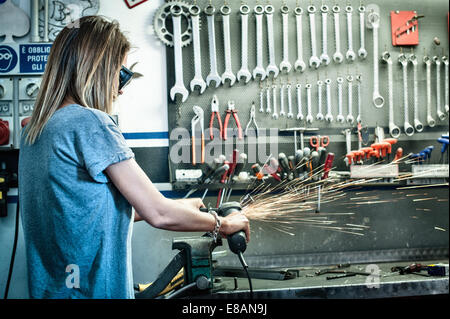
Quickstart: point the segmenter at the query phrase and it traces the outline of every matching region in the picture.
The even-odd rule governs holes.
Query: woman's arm
[[[199,208],[204,206],[200,199],[182,200],[172,200],[164,197],[156,188],[134,159],[129,159],[110,166],[105,171],[115,185],[123,195],[135,209],[140,218],[157,228],[174,231],[201,232],[212,231],[215,226],[215,219],[212,215],[200,212]],[[249,224],[248,220],[243,213],[234,213],[225,218],[221,218],[221,234],[226,236],[240,230],[244,230],[249,241]]]

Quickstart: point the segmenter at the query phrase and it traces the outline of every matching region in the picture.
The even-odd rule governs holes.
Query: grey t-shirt
[[[109,179],[104,171],[109,165],[135,157],[133,153],[127,145],[119,129],[110,116],[101,111],[76,105],[70,105],[57,110],[45,126],[40,137],[31,145],[27,144],[24,139],[26,132],[22,136],[19,160],[19,189],[20,211],[25,236],[29,289],[31,298],[134,298],[131,262],[131,239],[133,219],[131,206]]]

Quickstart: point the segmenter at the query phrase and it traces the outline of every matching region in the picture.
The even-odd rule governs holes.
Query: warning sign
[[[51,44],[27,44],[25,45],[20,45],[19,51],[20,61],[20,73],[43,73],[45,69],[50,52]]]

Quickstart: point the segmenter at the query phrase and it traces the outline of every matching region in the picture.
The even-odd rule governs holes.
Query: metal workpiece
[[[306,68],[306,64],[303,59],[303,32],[302,23],[303,9],[300,7],[296,7],[294,10],[295,15],[296,19],[296,30],[297,52],[297,59],[294,64],[294,69],[297,71],[304,72]]]
[[[419,102],[418,81],[418,60],[416,55],[414,54],[410,54],[408,58],[408,61],[412,64],[413,70],[413,97],[414,123],[414,127],[417,132],[422,132],[424,128],[424,126],[420,120],[419,119]]]
[[[193,51],[194,53],[194,64],[195,74],[193,78],[190,83],[190,88],[192,92],[198,87],[200,94],[203,94],[206,88],[206,83],[203,78],[202,73],[202,69],[201,65],[202,65],[201,53],[200,32],[200,14],[201,10],[199,6],[193,4],[190,9],[192,25]]]
[[[348,5],[348,6],[345,7],[347,26],[347,45],[348,45],[346,54],[346,58],[349,62],[353,62],[356,58],[356,54],[353,49],[353,28],[352,21],[353,7],[352,7]]]
[[[433,61],[435,66],[436,74],[436,109],[437,109],[436,113],[440,121],[444,121],[446,118],[446,114],[442,111],[441,98],[441,78],[440,74],[441,70],[441,59],[437,56],[433,56]]]
[[[281,11],[282,19],[282,26],[283,32],[282,30],[283,38],[283,59],[281,63],[280,64],[279,68],[281,72],[286,71],[286,74],[290,72],[292,67],[291,63],[289,61],[289,13],[290,11],[288,6],[287,5],[283,5],[280,10]]]
[[[313,5],[309,5],[307,9],[308,13],[310,28],[311,50],[311,56],[309,60],[309,67],[317,69],[320,66],[321,62],[318,56],[317,49],[317,41],[316,32],[315,15],[317,10],[315,6]]]
[[[344,80],[343,77],[338,77],[336,81],[337,83],[338,104],[338,114],[336,120],[340,123],[344,123],[345,119],[343,115],[343,84]]]
[[[365,48],[365,14],[366,10],[365,6],[362,5],[358,7],[359,16],[360,34],[360,49],[358,50],[358,54],[359,58],[364,59],[366,59],[367,55],[367,51]]]
[[[312,87],[309,83],[305,85],[305,86],[307,98],[307,109],[306,122],[310,124],[313,122],[312,109],[312,93],[311,91]]]
[[[447,56],[442,56],[442,58],[441,59],[444,66],[444,110],[448,115],[449,111],[449,61]]]
[[[241,28],[241,67],[237,74],[237,80],[240,81],[243,77],[246,84],[251,80],[252,76],[249,70],[248,65],[248,19],[250,11],[250,7],[244,4],[240,6]]]
[[[322,21],[322,54],[320,55],[320,59],[323,64],[328,65],[330,64],[331,60],[331,59],[328,54],[328,42],[327,38],[328,30],[327,18],[329,13],[329,8],[328,6],[323,4],[320,9],[321,13]]]
[[[382,61],[387,64],[388,70],[388,105],[389,111],[388,115],[389,123],[389,132],[392,138],[397,138],[400,136],[401,132],[400,128],[394,123],[394,106],[393,83],[393,65],[392,58],[389,52],[386,51],[382,53]]]
[[[434,127],[436,124],[436,122],[432,116],[432,101],[431,80],[431,71],[432,61],[430,57],[426,55],[423,57],[423,61],[425,65],[426,69],[426,101],[427,119],[427,123],[429,127]]]
[[[266,5],[264,9],[265,14],[266,18],[267,30],[268,45],[269,57],[269,61],[268,65],[266,69],[266,75],[269,76],[273,72],[273,78],[277,77],[279,73],[279,70],[276,64],[275,59],[276,61],[275,54],[274,32],[273,19],[274,7],[271,5]]]
[[[333,122],[334,118],[332,114],[331,97],[331,83],[332,83],[331,79],[327,78],[324,82],[326,87],[326,100],[327,112],[325,116],[325,120],[330,123]]]
[[[344,57],[341,51],[340,29],[340,13],[341,9],[338,5],[334,5],[332,9],[333,13],[334,27],[335,49],[335,53],[333,55],[333,61],[336,63],[342,63],[344,59]]]
[[[230,18],[231,8],[227,5],[225,5],[220,8],[220,11],[222,16],[223,28],[224,50],[225,70],[221,77],[222,81],[222,84],[224,84],[228,81],[230,86],[233,86],[236,80],[236,76],[234,74],[232,69],[231,48],[230,24]]]
[[[302,93],[301,88],[302,90],[301,84],[296,84],[297,105],[297,120],[303,121],[304,117],[302,107]]]
[[[358,114],[356,120],[357,123],[361,123],[362,121],[362,74],[361,76],[360,74],[356,76],[357,88],[357,104]]]
[[[318,82],[317,80],[317,85],[318,103],[318,112],[316,115],[316,120],[320,121],[324,120],[324,116],[322,112],[322,100],[323,83],[324,85],[323,81],[319,80]]]
[[[349,75],[346,79],[348,84],[348,114],[346,119],[349,124],[353,124],[354,123],[353,110],[353,76]]]
[[[408,137],[413,135],[415,131],[413,126],[409,123],[409,108],[408,85],[408,59],[405,54],[401,53],[398,57],[398,62],[400,63],[402,67],[403,77],[403,93],[404,115],[404,129],[405,133]]]
[[[215,82],[215,88],[220,86],[222,80],[218,73],[217,66],[217,62],[215,32],[215,12],[216,10],[214,6],[210,5],[205,7],[204,11],[207,17],[208,31],[209,56],[210,60],[210,72],[206,79],[208,87],[211,87],[211,82]]]
[[[267,75],[265,69],[263,65],[263,19],[264,7],[261,5],[256,5],[254,8],[255,19],[256,23],[256,66],[253,71],[253,77],[255,80],[259,77],[261,82],[265,79]]]
[[[375,107],[379,108],[383,107],[384,103],[384,99],[381,95],[379,89],[379,57],[378,53],[379,49],[379,38],[378,33],[380,25],[380,16],[378,12],[376,12],[372,9],[368,14],[367,19],[367,26],[372,29],[373,33],[373,74],[374,78],[373,80],[374,84],[373,93],[373,103]]]
[[[273,112],[272,117],[273,119],[277,119],[279,118],[278,109],[277,111],[278,106],[277,99],[277,87],[276,85],[272,85],[272,100]]]

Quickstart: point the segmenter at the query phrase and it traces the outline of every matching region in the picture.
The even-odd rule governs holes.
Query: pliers
[[[245,136],[248,136],[248,130],[253,121],[253,123],[255,127],[255,131],[257,138],[259,134],[259,128],[256,122],[255,113],[256,115],[256,108],[254,103],[253,102],[251,107],[250,114],[250,118],[245,130]]]
[[[238,132],[238,138],[241,139],[243,138],[241,125],[239,119],[237,115],[237,111],[235,109],[235,105],[234,101],[228,101],[228,107],[226,113],[227,113],[224,122],[223,135],[223,139],[227,141],[227,131],[229,120],[232,113],[237,126]]]
[[[205,163],[205,150],[204,129],[204,112],[202,108],[198,106],[193,106],[193,110],[195,114],[191,121],[192,139],[192,165],[196,165],[196,138],[195,129],[198,124],[200,124],[201,130],[201,163]]]
[[[209,125],[210,135],[210,140],[214,140],[213,128],[213,124],[215,115],[217,115],[218,122],[220,133],[220,138],[222,138],[223,134],[223,129],[222,122],[219,111],[219,103],[218,99],[216,95],[214,95],[211,102],[211,116]]]

